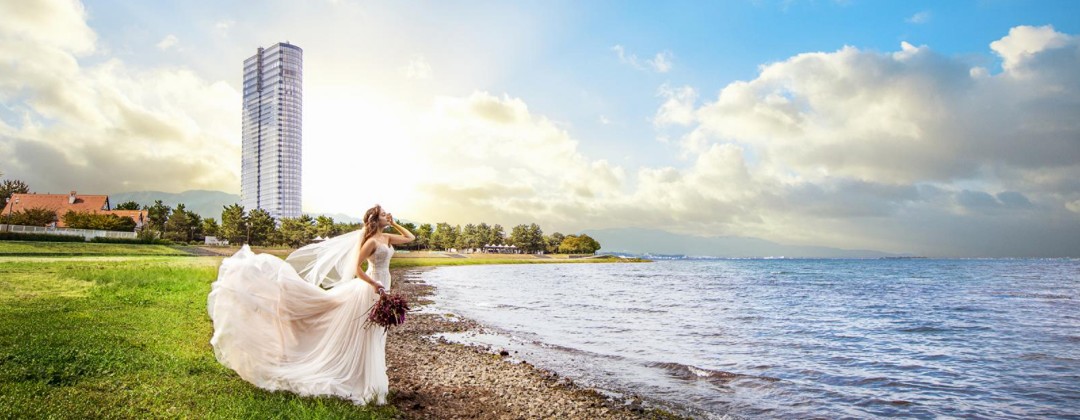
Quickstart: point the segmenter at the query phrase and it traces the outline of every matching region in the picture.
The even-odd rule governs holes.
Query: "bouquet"
[[[406,297],[399,293],[383,293],[368,313],[368,317],[364,324],[365,329],[371,325],[377,325],[385,328],[389,328],[396,325],[400,325],[405,322],[406,314],[410,309]]]

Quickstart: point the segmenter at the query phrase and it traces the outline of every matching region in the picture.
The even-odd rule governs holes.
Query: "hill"
[[[116,193],[109,196],[110,204],[114,206],[127,201],[134,201],[145,206],[154,204],[155,200],[162,200],[163,204],[173,208],[179,203],[183,203],[187,209],[203,217],[209,217],[220,219],[223,207],[240,201],[241,196],[220,191],[200,190],[190,190],[179,193],[170,193],[158,191],[143,191]]]

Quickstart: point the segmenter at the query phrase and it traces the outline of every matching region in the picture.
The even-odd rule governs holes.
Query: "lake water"
[[[480,321],[496,333],[455,338],[511,349],[516,356],[569,377],[583,385],[665,401],[696,417],[859,418],[885,416],[991,418],[1060,418],[1080,416],[1080,260],[909,260],[741,260],[667,261],[639,264],[558,264],[442,267],[424,274],[425,281],[437,286],[435,310],[456,313]]]

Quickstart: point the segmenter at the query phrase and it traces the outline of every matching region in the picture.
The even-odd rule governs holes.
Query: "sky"
[[[261,47],[286,40],[304,49],[304,211],[358,215],[377,202],[399,217],[420,222],[539,224],[547,231],[576,232],[586,229],[643,228],[697,236],[750,236],[793,245],[816,245],[935,256],[1079,256],[1080,245],[1080,3],[1069,1],[846,1],[570,2],[159,1],[0,0],[0,172],[41,192],[114,193],[149,190],[172,192],[201,189],[239,193],[242,61]]]

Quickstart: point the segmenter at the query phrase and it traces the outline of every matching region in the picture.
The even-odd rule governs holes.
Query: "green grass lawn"
[[[386,418],[395,415],[394,407],[359,407],[337,398],[302,398],[289,393],[263,391],[247,383],[215,360],[209,342],[213,329],[206,311],[206,298],[221,258],[207,257],[50,258],[0,257],[0,418]]]
[[[121,256],[148,255],[164,256],[168,255],[179,256],[185,256],[190,254],[167,246],[159,245],[129,244],[92,243],[76,242],[44,242],[0,241],[0,256],[54,256],[77,255],[87,256],[98,255]]]
[[[287,392],[268,392],[256,388],[216,361],[209,343],[213,328],[206,310],[206,299],[222,257],[193,257],[166,246],[84,243],[0,242],[0,419],[9,418],[382,418],[396,416],[394,407],[360,407],[336,398],[303,398]],[[441,258],[394,258],[392,267],[478,264],[596,262],[622,262],[619,258],[601,259]]]

